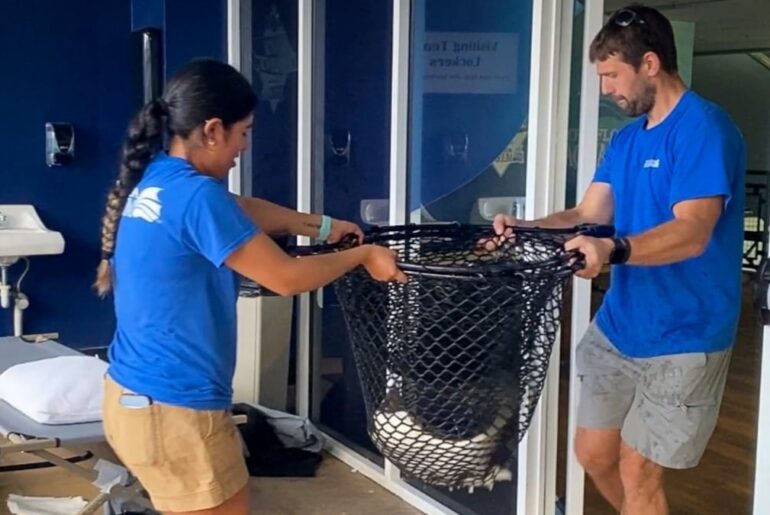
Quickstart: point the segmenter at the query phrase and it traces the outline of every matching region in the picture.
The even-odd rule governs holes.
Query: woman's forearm
[[[289,287],[289,294],[295,294],[316,289],[326,285],[365,262],[371,250],[371,246],[363,246],[340,252],[296,258],[286,271],[286,283]]]
[[[318,237],[321,226],[321,215],[303,213],[275,204],[264,199],[236,196],[238,203],[247,214],[260,228],[263,232],[271,236],[278,236],[287,234],[314,237]]]
[[[238,273],[281,295],[291,295],[313,290],[326,285],[370,259],[373,252],[372,245],[366,245],[339,252],[295,258],[290,257],[283,252],[268,235],[263,233],[256,236],[230,255],[226,261],[227,265]]]

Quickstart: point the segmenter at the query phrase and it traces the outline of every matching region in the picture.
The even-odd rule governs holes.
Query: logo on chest
[[[651,168],[658,169],[660,166],[660,159],[658,158],[656,159],[647,159],[644,161],[643,168],[646,169]]]

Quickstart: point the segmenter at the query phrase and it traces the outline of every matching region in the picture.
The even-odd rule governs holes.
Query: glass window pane
[[[489,223],[496,213],[506,212],[523,216],[526,187],[526,148],[529,95],[532,7],[532,1],[488,0],[482,3],[474,0],[413,0],[410,93],[408,192],[410,218],[412,222],[455,221],[467,223]],[[497,514],[516,513],[516,457],[511,462],[512,480],[496,483],[491,491],[482,487],[471,491],[428,487],[401,471],[406,480],[459,513],[468,514]]]
[[[334,218],[353,221],[365,228],[370,223],[387,223],[389,186],[392,2],[388,0],[327,0],[315,2],[316,26],[314,85],[314,185],[315,211],[322,211]],[[339,440],[380,464],[382,460],[368,437],[365,406],[342,311],[333,288],[322,289],[322,308],[314,301],[313,335],[315,378],[312,419]]]
[[[484,2],[483,7],[471,0],[454,1],[450,4],[436,0],[414,0],[413,17],[410,111],[409,208],[413,221],[454,221],[478,223],[490,220],[498,212],[523,213],[526,184],[526,146],[530,64],[532,5],[530,1],[513,2],[498,0]]]
[[[243,69],[252,82],[260,100],[255,113],[255,123],[252,132],[252,145],[245,159],[242,181],[245,195],[263,198],[287,207],[296,208],[297,174],[297,25],[298,17],[296,0],[271,0],[250,2],[250,36],[245,44]]]
[[[252,84],[259,99],[254,115],[255,119],[251,135],[250,147],[241,157],[241,195],[262,198],[289,208],[296,208],[297,184],[297,31],[298,13],[296,0],[244,0],[241,4],[241,71]],[[259,401],[267,406],[292,412],[296,409],[295,405],[296,335],[296,307],[272,296],[259,304],[263,316],[275,309],[292,309],[291,317],[280,324],[274,319],[271,330],[277,341],[259,343],[263,345],[283,345],[289,340],[290,353],[287,373],[282,371],[279,376],[287,375],[284,401],[284,390],[277,388],[269,395],[262,393]],[[242,315],[258,316],[250,311],[255,304],[244,298]],[[250,335],[243,341],[254,342],[258,335]],[[282,367],[274,366],[272,374]]]

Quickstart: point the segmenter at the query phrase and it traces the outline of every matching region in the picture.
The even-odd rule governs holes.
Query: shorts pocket
[[[713,405],[716,399],[699,398],[700,385],[707,372],[707,358],[705,353],[685,353],[647,359],[643,369],[644,393],[648,400],[662,406],[681,408]]]
[[[200,436],[204,440],[210,439],[217,429],[218,420],[217,417],[220,411],[208,410],[195,410],[194,412],[198,422]]]
[[[126,408],[120,405],[117,409],[117,419],[112,430],[112,436],[115,441],[111,443],[114,449],[126,466],[153,466],[158,464],[161,460],[160,418],[157,412],[158,405],[153,405],[145,408],[137,409]]]

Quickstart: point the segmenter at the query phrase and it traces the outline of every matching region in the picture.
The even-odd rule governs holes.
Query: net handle
[[[473,279],[498,275],[510,275],[512,271],[509,265],[487,265],[482,273],[471,269],[463,270],[453,266],[429,265],[420,265],[398,261],[396,265],[407,275],[419,274],[423,276],[430,276],[438,278],[444,278],[451,277],[459,279]],[[334,252],[350,249],[358,245],[358,240],[355,235],[351,235],[338,242],[331,244],[321,244],[289,247],[287,251],[290,255],[298,257]],[[550,268],[556,265],[562,265],[574,260],[560,275],[571,275],[585,266],[584,257],[581,253],[574,251],[537,263],[528,263],[528,270]]]
[[[586,223],[570,227],[553,228],[549,227],[525,226],[508,225],[505,229],[511,229],[513,233],[528,234],[536,234],[567,235],[572,234],[589,236],[599,238],[613,237],[616,229],[611,225]],[[428,232],[434,231],[439,232],[443,230],[467,227],[475,229],[489,229],[491,236],[500,236],[495,233],[492,225],[461,224],[456,222],[448,223],[418,224],[409,224],[389,226],[374,226],[365,231],[365,238],[382,235],[391,232],[401,232],[415,228]]]
[[[579,230],[575,234],[597,238],[611,238],[615,236],[615,229],[613,225],[591,224],[582,224],[574,228]],[[585,259],[585,255],[579,251],[574,250],[566,253],[566,256],[570,265],[568,271],[564,275],[574,273],[585,268],[586,264]]]
[[[581,224],[576,226],[564,228],[554,228],[532,227],[513,226],[507,225],[505,229],[511,229],[514,233],[527,234],[571,234],[587,236],[597,238],[609,238],[615,236],[615,229],[613,225],[593,224]]]
[[[429,265],[420,265],[398,262],[399,268],[406,274],[435,274],[442,277],[452,276],[458,278],[474,278],[492,275],[507,275],[511,273],[511,267],[504,265],[488,265],[482,274],[470,269],[466,272],[451,266]],[[559,228],[505,226],[515,234],[549,234],[580,235],[598,238],[614,237],[615,229],[613,225],[593,224],[581,224],[573,227]],[[401,232],[417,228],[428,233],[460,228],[464,225],[457,223],[416,224],[389,226],[374,226],[365,232],[364,242],[370,241],[377,236],[384,236],[392,232]],[[356,234],[349,234],[333,244],[326,243],[306,246],[296,246],[286,249],[290,254],[296,256],[303,256],[347,250],[359,244]],[[585,256],[578,251],[571,251],[559,256],[536,264],[528,263],[528,269],[550,268],[556,265],[568,264],[563,271],[556,274],[566,276],[585,268]],[[481,225],[466,225],[467,227],[479,229],[486,228],[490,229],[491,237],[497,236],[491,226]]]
[[[519,226],[505,226],[514,233],[529,234],[569,234],[582,235],[599,238],[614,237],[615,229],[613,225],[591,224],[581,224],[576,226],[563,228],[527,227]],[[339,242],[331,244],[326,243],[304,246],[294,246],[289,248],[294,255],[306,255],[325,252],[350,249],[357,244],[357,237],[352,233],[342,238]],[[398,232],[417,227],[421,230],[428,232],[433,231],[439,231],[463,226],[458,223],[447,223],[445,224],[433,224],[385,226],[374,226],[365,231],[365,241],[371,237],[389,232]],[[484,228],[489,228],[492,236],[496,236],[491,226],[481,225],[475,226],[469,225],[469,227]]]
[[[295,245],[297,246],[290,245],[284,249],[287,253],[293,256],[298,257],[314,255],[346,250],[356,247],[359,244],[357,235],[351,233],[343,237],[340,241],[333,243],[325,243],[303,246]]]

